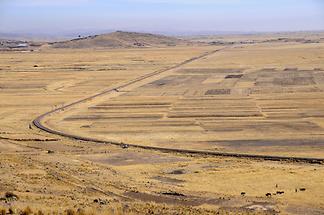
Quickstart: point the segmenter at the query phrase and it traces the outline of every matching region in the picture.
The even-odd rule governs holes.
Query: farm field
[[[279,46],[259,45],[248,47],[234,47],[223,50],[174,70],[156,76],[143,81],[126,87],[119,88],[119,92],[112,93],[91,101],[82,108],[74,108],[70,111],[66,110],[63,114],[53,115],[54,120],[47,122],[59,130],[90,137],[96,137],[110,141],[179,149],[192,149],[225,152],[323,158],[324,154],[323,130],[324,120],[323,110],[324,106],[324,95],[323,50],[323,46],[301,45]],[[281,56],[275,55],[280,50]]]
[[[34,211],[55,212],[63,213],[70,210],[92,214],[180,214],[243,214],[324,214],[324,170],[323,163],[300,160],[272,160],[248,157],[216,156],[203,152],[285,157],[289,158],[324,159],[324,43],[276,42],[265,42],[259,44],[213,45],[192,45],[154,48],[110,49],[63,49],[45,48],[32,52],[0,52],[0,208],[11,209],[18,213],[28,206]],[[83,141],[49,133],[36,127],[32,120],[52,110],[54,111],[39,119],[41,125],[59,133],[99,140],[103,142]],[[145,149],[145,147],[161,148],[170,150]],[[8,197],[8,192],[15,194]]]

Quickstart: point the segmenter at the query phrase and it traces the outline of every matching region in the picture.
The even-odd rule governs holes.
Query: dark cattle
[[[121,148],[125,149],[129,148],[129,145],[125,144],[123,144],[122,143]]]
[[[241,192],[241,195],[244,196],[247,194],[245,192]]]

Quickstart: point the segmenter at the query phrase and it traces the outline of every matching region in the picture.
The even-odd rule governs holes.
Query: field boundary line
[[[278,161],[303,162],[307,163],[318,164],[324,164],[324,158],[293,157],[265,155],[248,154],[217,152],[186,149],[167,148],[161,147],[148,146],[118,142],[101,140],[94,138],[84,137],[76,135],[65,133],[61,131],[55,130],[47,126],[42,123],[43,119],[55,113],[61,112],[71,107],[91,100],[97,97],[110,93],[118,91],[122,88],[124,88],[133,84],[152,77],[178,68],[187,64],[188,64],[229,48],[228,46],[223,48],[217,49],[212,51],[206,52],[200,55],[184,61],[180,63],[173,66],[150,73],[139,77],[129,81],[116,87],[107,89],[99,93],[52,110],[41,115],[32,121],[32,124],[39,129],[46,132],[64,137],[75,140],[98,143],[139,148],[148,150],[152,150],[171,153],[193,154],[197,155],[225,157],[244,158],[261,160]]]

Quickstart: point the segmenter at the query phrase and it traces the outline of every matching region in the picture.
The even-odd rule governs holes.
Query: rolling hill
[[[127,48],[150,47],[161,47],[183,45],[188,45],[193,43],[180,39],[172,37],[165,36],[145,33],[125,32],[121,31],[117,31],[112,33],[99,35],[90,36],[66,41],[50,43],[51,48],[76,48],[74,49],[83,48]]]

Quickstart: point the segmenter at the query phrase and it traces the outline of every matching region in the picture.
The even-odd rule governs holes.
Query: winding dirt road
[[[44,119],[49,116],[57,113],[65,111],[69,108],[84,103],[101,96],[115,92],[118,92],[124,88],[149,78],[159,75],[168,71],[173,70],[190,63],[224,50],[230,47],[226,47],[220,49],[214,50],[192,58],[171,67],[153,72],[139,77],[128,82],[120,85],[116,87],[108,89],[96,94],[86,98],[77,101],[64,106],[45,113],[33,120],[33,125],[42,130],[49,133],[76,140],[106,144],[120,145],[121,146],[126,145],[130,147],[135,147],[150,150],[156,150],[165,152],[176,153],[193,154],[213,156],[233,157],[242,158],[256,159],[276,161],[286,161],[301,162],[322,164],[324,163],[324,159],[318,158],[294,157],[274,156],[248,154],[228,153],[195,150],[177,149],[168,148],[137,145],[133,144],[116,142],[100,140],[95,138],[84,137],[67,133],[62,132],[49,127],[43,123]]]

